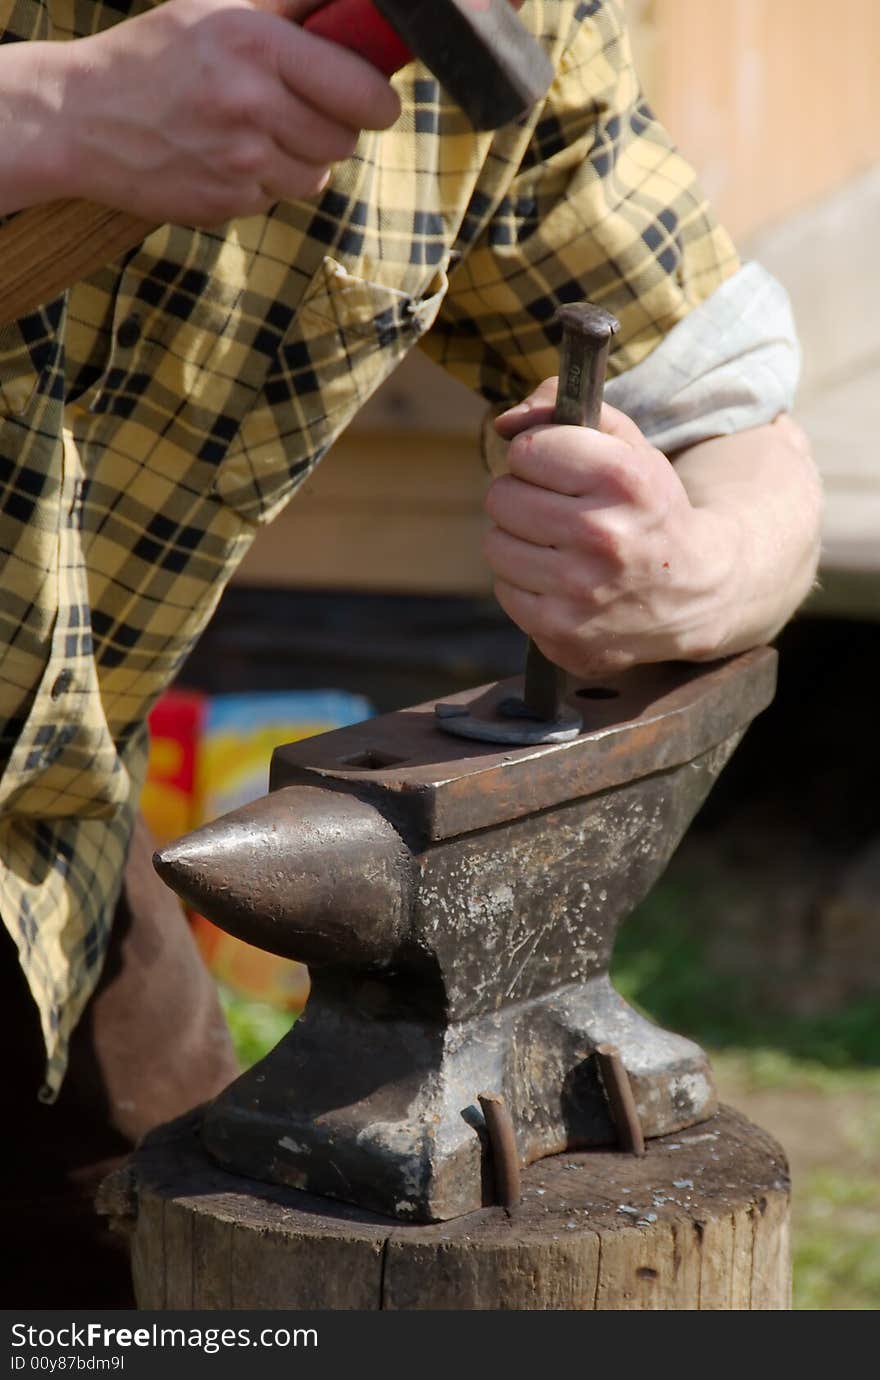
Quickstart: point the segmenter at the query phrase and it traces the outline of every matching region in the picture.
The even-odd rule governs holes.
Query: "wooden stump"
[[[129,1235],[137,1301],[142,1309],[206,1309],[775,1310],[790,1308],[789,1184],[784,1153],[768,1135],[736,1112],[724,1107],[710,1120],[679,1134],[652,1140],[643,1159],[612,1151],[570,1153],[540,1161],[523,1171],[523,1203],[511,1211],[495,1206],[446,1223],[410,1226],[317,1197],[236,1178],[215,1166],[198,1143],[198,1112],[157,1130],[106,1188],[103,1207]]]

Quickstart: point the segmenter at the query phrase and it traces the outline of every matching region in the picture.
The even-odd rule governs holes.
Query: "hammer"
[[[510,0],[326,0],[303,24],[307,30],[358,53],[389,78],[415,57],[423,61],[479,130],[497,129],[524,113],[544,96],[553,77],[552,63],[537,42],[517,18]],[[0,228],[0,261],[4,266],[0,291],[0,325],[13,321],[47,302],[106,263],[138,244],[158,226],[126,212],[79,200],[62,200],[23,210]]]

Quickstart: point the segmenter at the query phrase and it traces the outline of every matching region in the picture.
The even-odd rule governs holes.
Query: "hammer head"
[[[414,55],[424,62],[478,129],[496,129],[523,114],[545,96],[555,72],[545,52],[516,16],[510,0],[374,0],[375,7],[398,33]]]

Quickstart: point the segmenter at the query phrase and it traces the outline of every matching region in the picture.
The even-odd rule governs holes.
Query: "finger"
[[[546,601],[546,596],[522,589],[498,576],[494,582],[494,593],[499,604],[516,625],[530,636],[541,620],[541,610]]]
[[[302,159],[288,157],[283,151],[274,148],[258,180],[261,192],[271,206],[283,199],[299,199],[312,196],[321,191],[329,179],[330,171],[326,164],[313,164]]]
[[[531,636],[550,661],[582,679],[627,669],[641,660],[655,660],[648,647],[634,650],[629,639],[620,638],[606,629],[591,635],[590,624],[581,621],[576,628],[569,620],[564,603],[554,597],[523,590],[499,577],[494,584],[495,598],[514,623]]]
[[[611,499],[619,489],[623,496],[628,492],[628,480],[639,475],[642,453],[616,438],[590,428],[553,425],[535,427],[515,438],[509,447],[507,461],[510,474],[542,489],[577,498],[591,498],[610,485],[612,492],[606,496]]]
[[[565,547],[575,543],[577,523],[584,507],[581,502],[523,481],[510,474],[496,480],[488,489],[484,503],[485,511],[495,525],[515,536],[535,544],[551,547]]]
[[[555,376],[545,380],[522,402],[502,413],[495,420],[495,427],[499,435],[506,439],[511,439],[520,432],[539,424],[551,423],[556,399],[558,380]]]
[[[558,384],[558,378],[554,377],[546,380],[525,400],[495,418],[495,429],[504,439],[509,440],[524,430],[539,425],[544,425],[553,423]],[[598,430],[634,446],[645,444],[646,438],[636,423],[623,412],[603,401]]]
[[[507,533],[496,527],[491,527],[484,538],[484,553],[493,574],[515,588],[535,594],[559,594],[562,573],[560,554],[554,549],[535,545]]]
[[[357,144],[358,131],[327,116],[295,96],[291,96],[282,106],[275,104],[264,113],[265,125],[278,148],[290,158],[326,165],[343,161],[351,156]]]
[[[286,34],[286,41],[280,42],[277,51],[278,72],[283,83],[294,96],[337,121],[354,129],[385,129],[394,124],[400,113],[400,100],[387,80],[363,59],[340,45],[311,34],[306,30],[298,28]]]

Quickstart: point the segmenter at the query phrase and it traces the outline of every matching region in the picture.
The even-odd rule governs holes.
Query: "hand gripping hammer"
[[[541,46],[517,17],[509,0],[328,0],[306,18],[304,28],[361,54],[388,77],[416,57],[423,61],[478,129],[496,129],[521,115],[544,96],[553,76],[552,64]],[[33,207],[16,215],[0,227],[0,325],[22,317],[142,241],[158,226],[126,212],[80,200],[64,200]]]

